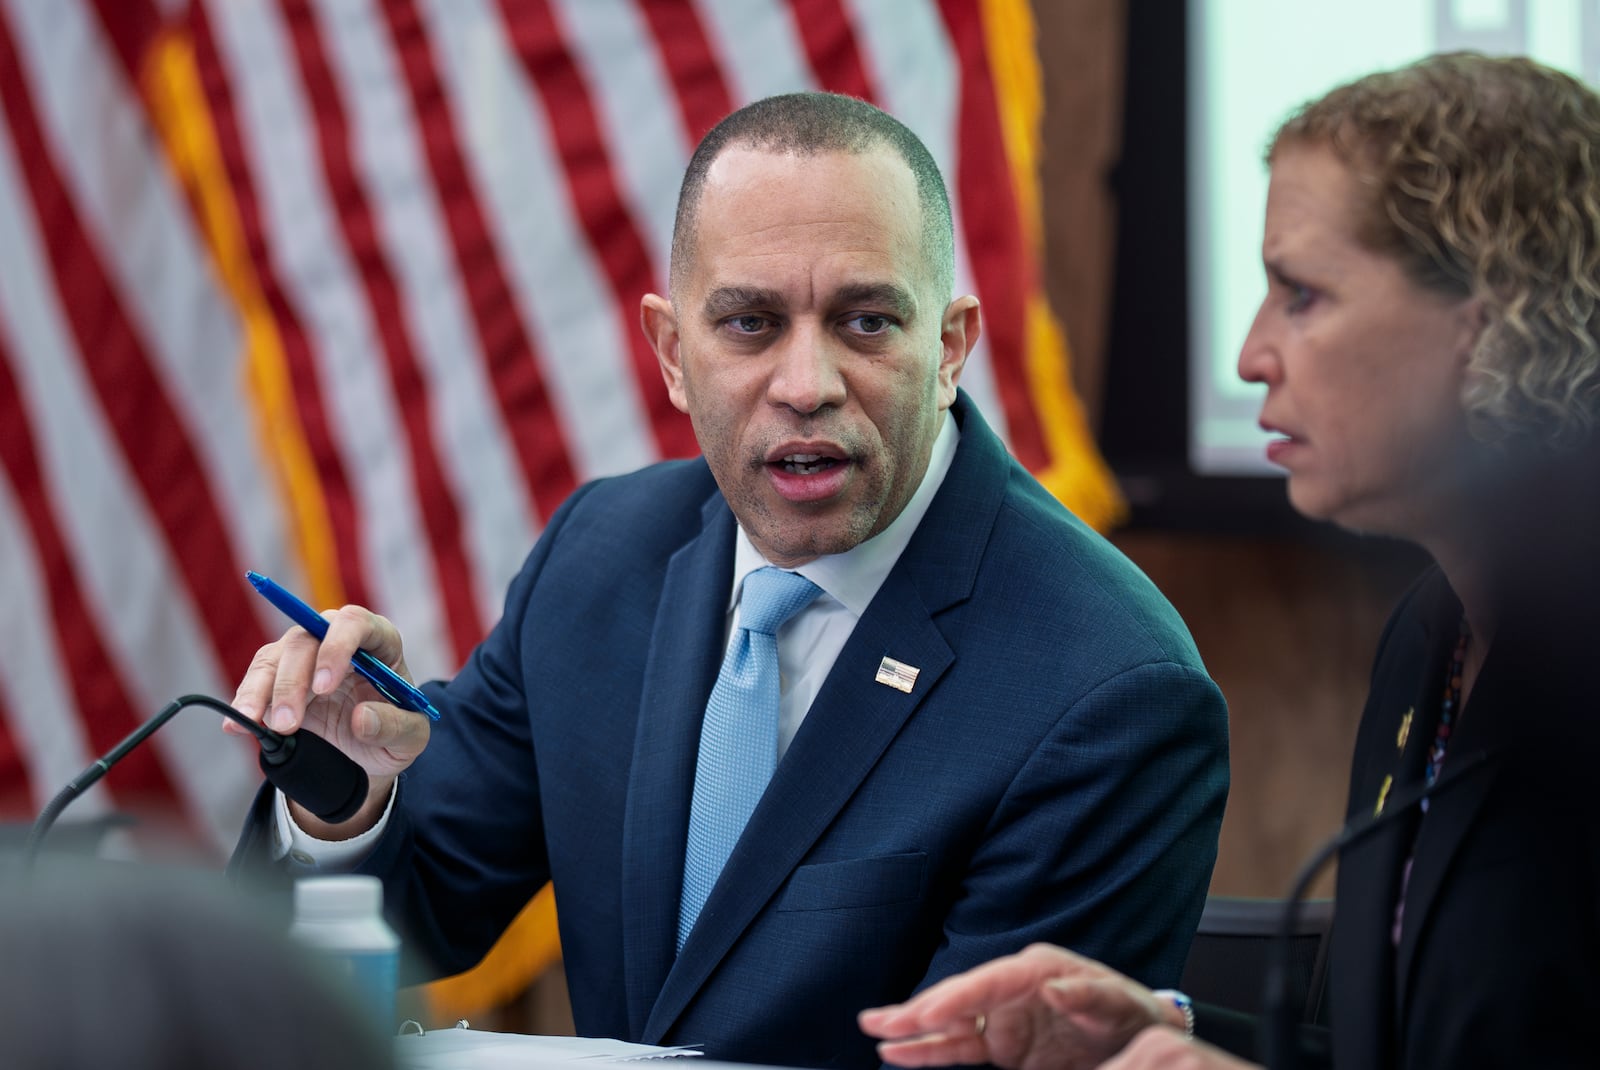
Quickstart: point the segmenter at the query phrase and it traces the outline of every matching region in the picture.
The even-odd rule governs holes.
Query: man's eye
[[[893,326],[892,320],[888,317],[880,314],[864,313],[852,317],[845,322],[858,332],[870,335],[885,332]]]
[[[747,314],[732,317],[725,321],[726,325],[738,334],[758,334],[767,327],[769,322],[766,317],[754,314]]]

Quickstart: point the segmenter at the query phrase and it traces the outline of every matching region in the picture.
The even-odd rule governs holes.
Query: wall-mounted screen
[[[1286,3],[1281,0],[1188,0],[1188,186],[1190,321],[1190,466],[1199,474],[1223,476],[1276,473],[1264,460],[1266,437],[1256,425],[1262,388],[1238,381],[1235,358],[1265,288],[1259,246],[1268,174],[1261,158],[1270,134],[1295,106],[1363,73],[1399,65],[1432,52],[1469,48],[1496,54],[1525,54],[1600,85],[1600,3],[1580,0],[1352,0]]]

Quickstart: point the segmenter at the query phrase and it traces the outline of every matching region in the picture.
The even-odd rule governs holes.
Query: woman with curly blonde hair
[[[1287,471],[1290,501],[1302,514],[1421,544],[1436,562],[1399,604],[1381,638],[1352,768],[1349,817],[1361,821],[1397,800],[1386,821],[1340,855],[1328,990],[1332,1065],[1357,1069],[1590,1065],[1597,1061],[1589,1009],[1600,1005],[1600,829],[1590,797],[1600,756],[1600,162],[1600,96],[1573,78],[1528,60],[1457,52],[1360,78],[1302,107],[1273,138],[1262,253],[1269,288],[1238,358],[1241,377],[1267,386],[1261,414],[1269,458]],[[1064,949],[1040,945],[935,985],[903,1005],[862,1014],[886,1061],[912,1066],[986,1062],[1023,1069],[1245,1066],[1194,1035],[1254,1057],[1252,1023],[1141,985]],[[1328,1062],[1327,1037],[1304,1036],[1301,1054]]]

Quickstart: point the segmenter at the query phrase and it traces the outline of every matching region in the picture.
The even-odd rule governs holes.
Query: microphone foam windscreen
[[[337,823],[350,819],[360,809],[368,793],[368,775],[357,763],[320,736],[305,729],[282,738],[282,746],[271,757],[265,749],[260,754],[260,765],[268,780],[287,796],[326,822]]]

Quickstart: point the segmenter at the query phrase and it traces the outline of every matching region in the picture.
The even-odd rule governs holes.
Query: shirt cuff
[[[321,869],[341,869],[352,868],[364,859],[385,829],[396,797],[399,782],[396,777],[382,815],[372,828],[348,840],[332,841],[317,838],[304,831],[294,822],[289,809],[287,798],[281,790],[275,792],[275,816],[272,855],[275,860],[287,859],[296,865]]]

